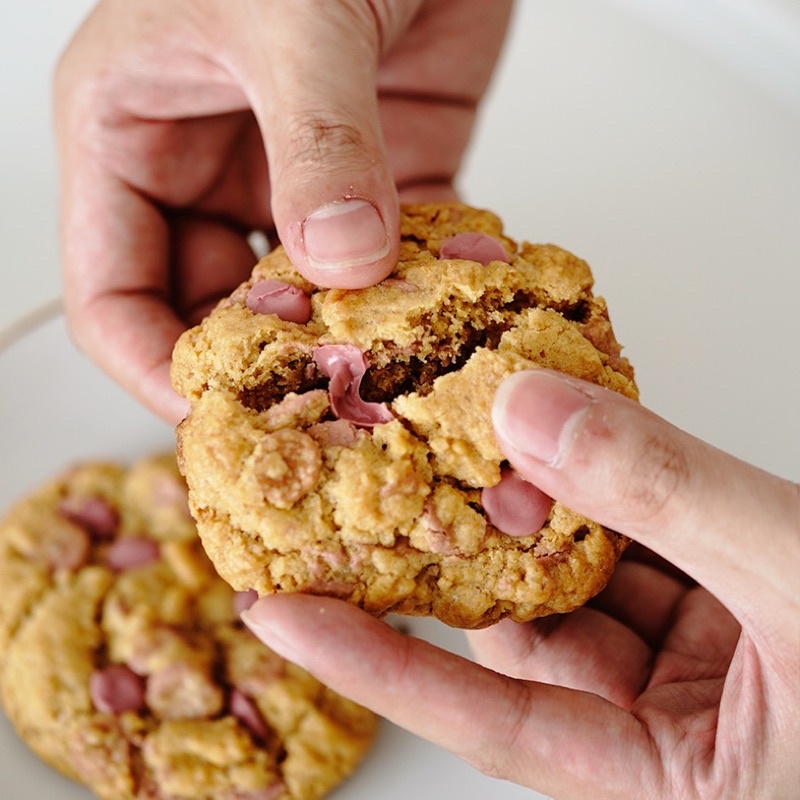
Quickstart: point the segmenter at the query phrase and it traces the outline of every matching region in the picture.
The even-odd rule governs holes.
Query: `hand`
[[[402,726],[453,751],[483,771],[564,799],[703,798],[716,800],[792,798],[800,785],[800,628],[800,488],[712,449],[618,394],[543,369],[515,374],[501,386],[493,411],[497,437],[511,463],[523,476],[574,509],[630,536],[659,556],[642,557],[635,544],[597,600],[571,614],[520,625],[506,621],[468,636],[481,666],[404,635],[339,600],[299,595],[277,595],[258,600],[246,615],[246,621],[265,643],[311,670],[318,678]]]
[[[382,0],[280,1],[102,0],[82,26],[58,65],[55,86],[55,124],[61,174],[61,236],[67,321],[78,344],[128,390],[172,423],[185,416],[186,404],[171,389],[167,372],[175,339],[250,273],[255,258],[247,239],[252,230],[279,236],[298,270],[320,285],[354,288],[378,282],[395,264],[399,246],[398,196],[415,200],[452,198],[454,178],[505,33],[512,0]]]

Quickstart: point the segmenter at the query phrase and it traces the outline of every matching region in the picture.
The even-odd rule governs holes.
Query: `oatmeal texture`
[[[0,611],[0,700],[22,739],[43,759],[105,800],[315,800],[324,796],[357,767],[375,737],[375,716],[336,694],[262,645],[240,622],[239,613],[256,595],[237,593],[216,574],[200,544],[188,507],[185,483],[171,454],[141,460],[129,468],[109,462],[79,465],[14,506],[0,524],[0,580],[4,593]]]
[[[238,590],[254,590],[259,594],[300,591],[343,597],[374,614],[432,615],[453,626],[477,629],[507,617],[520,621],[576,609],[605,586],[627,541],[555,502],[530,534],[510,537],[490,523],[481,503],[481,490],[498,485],[507,465],[493,435],[489,410],[499,381],[515,371],[540,367],[557,369],[638,399],[633,371],[614,335],[604,299],[594,296],[592,272],[584,261],[555,245],[513,242],[495,214],[455,203],[403,207],[401,254],[394,273],[378,285],[357,291],[318,288],[302,279],[279,246],[255,266],[251,278],[176,343],[172,373],[174,386],[192,405],[177,431],[179,464],[190,488],[190,506],[206,551],[220,574]],[[262,300],[283,284],[309,298],[306,311],[289,315]]]

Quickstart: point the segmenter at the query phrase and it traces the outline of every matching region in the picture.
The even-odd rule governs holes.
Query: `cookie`
[[[317,288],[298,275],[280,246],[256,265],[250,279],[177,342],[171,373],[176,390],[191,402],[191,411],[177,430],[179,464],[190,488],[190,506],[204,545],[219,574],[239,590],[254,590],[259,594],[302,591],[342,597],[374,614],[432,615],[452,626],[477,629],[507,617],[520,621],[577,608],[607,584],[627,540],[545,498],[510,470],[495,440],[490,419],[491,400],[502,378],[520,369],[551,367],[637,398],[633,372],[614,335],[604,300],[592,294],[592,272],[584,261],[556,246],[513,242],[494,214],[456,203],[403,207],[400,256],[395,271],[377,286],[355,291]]]
[[[104,462],[78,466],[16,505],[0,524],[0,580],[4,597],[0,609],[0,700],[19,734],[40,757],[105,800],[311,800],[322,797],[354,770],[373,740],[377,722],[371,713],[339,696],[262,645],[240,622],[239,613],[255,596],[236,593],[217,576],[200,545],[174,455],[143,460],[129,467]]]

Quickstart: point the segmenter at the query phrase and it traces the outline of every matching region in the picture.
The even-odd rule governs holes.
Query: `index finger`
[[[65,310],[68,324],[78,346],[116,380],[153,410],[170,420],[180,419],[185,411],[183,401],[170,389],[169,368],[172,345],[185,327],[168,306],[168,272],[169,232],[166,222],[154,205],[86,158],[80,165],[71,164],[62,181],[61,243]]]
[[[167,219],[153,202],[117,178],[86,162],[65,181],[62,214],[62,251],[65,311],[71,332],[80,348],[132,395],[172,425],[183,419],[188,409],[187,402],[173,390],[169,379],[173,345],[189,323],[221,295],[225,295],[248,273],[255,258],[244,236],[218,220]]]
[[[599,797],[632,797],[644,786],[657,786],[660,776],[654,745],[643,724],[618,706],[594,694],[533,682],[516,681],[424,641],[403,635],[359,609],[337,599],[298,594],[281,594],[261,598],[242,617],[255,634],[275,651],[306,668],[322,682],[404,728],[447,749],[488,775],[500,777],[557,797]],[[624,742],[624,746],[609,748],[609,742]],[[629,769],[631,763],[638,764],[635,773]]]

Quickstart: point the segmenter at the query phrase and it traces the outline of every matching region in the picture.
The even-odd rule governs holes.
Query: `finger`
[[[172,425],[183,419],[188,409],[186,402],[172,388],[169,375],[172,350],[177,339],[187,326],[187,321],[175,311],[171,279],[171,255],[177,256],[181,301],[189,318],[203,312],[203,305],[251,268],[254,258],[243,237],[226,226],[208,221],[203,225],[186,221],[178,224],[179,239],[172,241],[168,222],[152,203],[124,184],[88,164],[65,188],[62,241],[64,249],[64,295],[66,316],[75,342],[122,386]],[[202,279],[182,281],[190,267]]]
[[[466,633],[473,652],[480,663],[508,675],[529,680],[536,680],[593,692],[628,709],[647,684],[653,664],[653,652],[661,647],[689,590],[686,585],[648,565],[623,559],[618,566],[607,588],[585,607],[569,615],[548,617],[522,625],[506,620],[486,629]]]
[[[605,590],[588,602],[591,606],[614,618],[631,629],[652,648],[657,648],[663,643],[664,637],[672,624],[675,608],[690,588],[686,584],[650,565],[626,558],[625,553]]]
[[[650,740],[637,720],[616,706],[596,696],[554,686],[513,680],[422,641],[406,636],[348,604],[333,599],[304,595],[273,595],[257,601],[242,617],[254,633],[271,648],[309,670],[323,683],[408,730],[446,748],[483,771],[559,797],[637,797],[635,790],[657,780]],[[608,748],[609,742],[625,743],[625,747]],[[627,776],[637,784],[625,785]],[[636,762],[636,774],[628,767]]]
[[[172,283],[171,253],[181,254],[170,239],[170,228],[159,203],[175,206],[202,196],[213,207],[215,177],[209,172],[213,157],[198,158],[202,128],[206,131],[205,148],[234,151],[247,129],[247,115],[228,114],[194,125],[163,125],[137,118],[137,114],[163,114],[165,107],[179,114],[187,99],[213,98],[217,112],[234,110],[222,92],[179,91],[180,81],[168,80],[169,69],[159,57],[160,75],[151,76],[151,66],[137,47],[157,30],[146,23],[154,17],[138,3],[134,9],[101,4],[91,14],[59,64],[54,89],[54,116],[60,164],[61,249],[66,319],[76,343],[126,389],[172,425],[184,417],[188,404],[171,389],[169,373],[172,345],[187,325],[171,306],[177,285]],[[256,156],[241,157],[248,166],[259,163]],[[157,32],[171,28],[168,20],[164,19]],[[151,36],[147,45],[158,49]]]
[[[452,199],[454,181],[470,139],[477,111],[503,44],[512,9],[512,0],[445,0],[425,4],[413,21],[413,30],[394,43],[381,64],[378,81],[382,125],[392,171],[402,199],[411,201]]]
[[[168,308],[169,278],[168,273],[169,233],[166,221],[152,204],[103,171],[100,166],[88,160],[62,184],[62,204],[61,234],[65,314],[70,331],[78,346],[126,389],[171,424],[185,416],[186,402],[171,389],[169,373],[172,346],[186,325]]]
[[[668,560],[650,550],[637,542],[631,542],[624,552],[623,557],[624,560],[639,563],[650,566],[657,571],[673,578],[678,582],[687,587],[691,587],[697,584],[694,580]]]
[[[754,630],[774,630],[774,625],[787,623],[792,617],[785,609],[798,607],[794,578],[798,572],[796,540],[800,526],[800,493],[796,486],[739,461],[684,433],[625,397],[591,384],[544,369],[516,373],[500,386],[492,412],[497,439],[510,461],[523,476],[573,509],[635,539],[684,570],[722,600],[743,623],[746,619]],[[760,538],[769,531],[769,547]],[[782,634],[794,636],[787,628]]]
[[[651,566],[623,558],[619,563],[608,585],[601,593],[589,601],[590,606],[617,620],[631,629],[654,650],[660,647],[672,623],[675,608],[689,589],[687,585]]]
[[[376,76],[382,37],[390,36],[409,22],[419,3],[408,3],[402,18],[385,19],[367,3],[318,3],[302,0],[290,3],[262,3],[253,5],[253,14],[241,16],[243,52],[241,80],[259,121],[266,146],[272,186],[272,208],[277,231],[294,265],[310,280],[326,287],[357,288],[378,282],[390,272],[396,262],[399,249],[399,215],[398,200],[381,133],[376,90]]]
[[[676,607],[672,626],[663,644],[654,666],[649,686],[717,679],[725,676],[740,638],[741,627],[728,610],[714,597],[702,587],[697,587],[685,593]]]
[[[627,709],[631,706],[647,684],[653,657],[650,647],[630,628],[595,609],[584,607],[569,615],[549,617],[522,624],[505,620],[487,629],[466,632],[473,652],[480,663],[512,677],[543,682],[593,693]]]
[[[244,231],[218,220],[195,216],[183,216],[170,221],[172,244],[171,260],[175,274],[173,290],[173,303],[183,321],[188,325],[198,324],[220,300],[230,295],[233,290],[250,275],[256,258]]]

